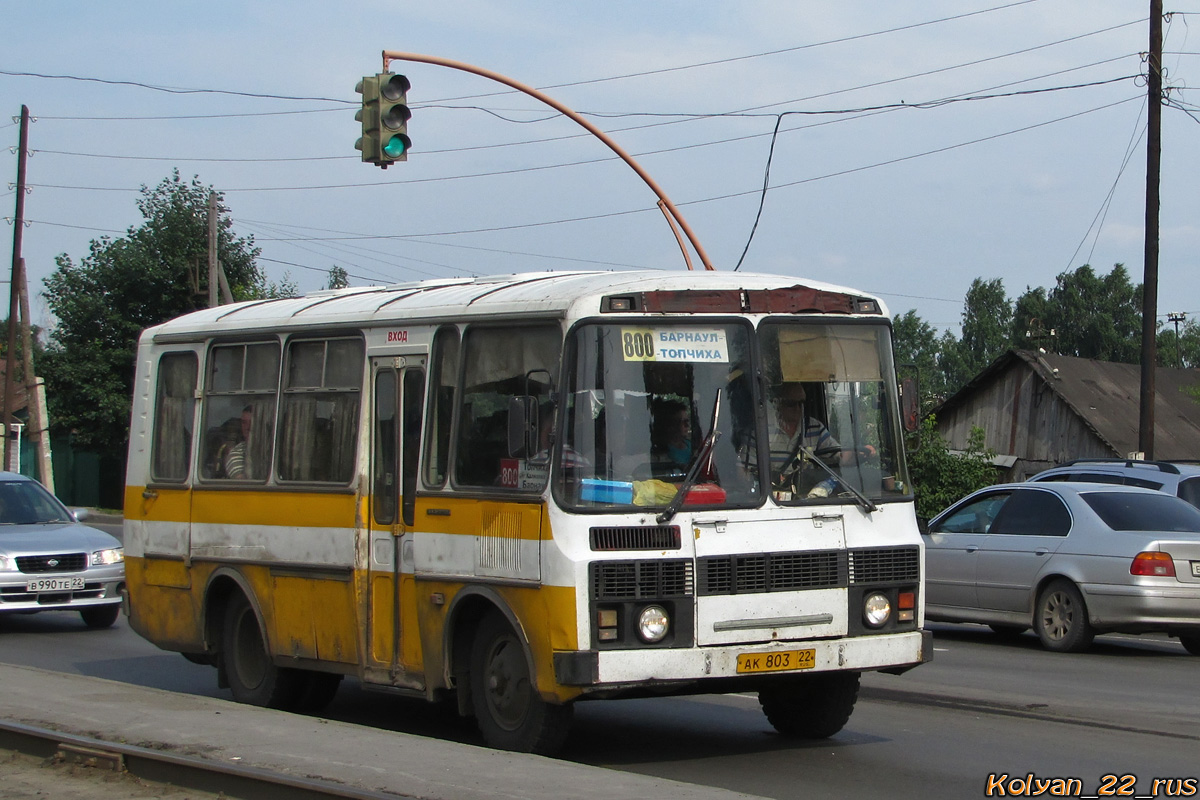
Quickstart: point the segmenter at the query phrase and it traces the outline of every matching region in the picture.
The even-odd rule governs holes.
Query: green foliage
[[[995,454],[986,448],[984,431],[976,426],[972,428],[967,448],[962,454],[950,453],[947,441],[937,432],[935,417],[931,415],[925,418],[917,435],[917,447],[907,453],[909,473],[914,489],[917,517],[930,518],[971,492],[995,483],[996,472],[991,462]]]
[[[893,325],[893,340],[897,370],[903,375],[910,366],[916,369],[919,385],[922,411],[927,411],[942,399],[945,384],[938,362],[940,351],[939,342],[935,329],[916,314],[915,310],[911,310],[895,318]]]
[[[57,321],[45,353],[41,370],[46,380],[50,417],[55,426],[72,430],[78,443],[99,453],[121,457],[127,441],[137,337],[143,329],[207,305],[208,188],[194,178],[190,183],[182,181],[177,171],[152,189],[143,185],[137,205],[145,220],[139,227],[131,227],[123,238],[92,240],[88,254],[76,264],[65,253],[56,258],[57,269],[45,281],[45,298]],[[259,253],[252,240],[233,236],[232,223],[218,196],[218,253],[235,300],[259,299],[281,288],[267,282],[254,261]]]
[[[329,279],[326,288],[332,290],[346,288],[350,286],[348,274],[344,268],[334,265],[329,272]]]
[[[1040,346],[1062,355],[1124,363],[1140,362],[1142,286],[1131,282],[1128,271],[1118,263],[1108,275],[1098,276],[1089,265],[1058,274],[1054,289],[1030,289],[1018,300],[1013,320],[1014,346],[1032,348]],[[1052,339],[1048,334],[1052,328],[1055,333]]]
[[[1200,325],[1194,319],[1185,319],[1180,327],[1177,336],[1174,322],[1169,322],[1160,327],[1156,340],[1157,362],[1159,366],[1183,368],[1200,368]]]

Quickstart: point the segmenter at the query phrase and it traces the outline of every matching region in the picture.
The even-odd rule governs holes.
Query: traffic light
[[[358,84],[356,91],[362,94],[362,107],[356,114],[356,119],[361,122],[361,137],[355,145],[362,153],[362,160],[386,169],[391,163],[407,160],[407,153],[411,146],[411,141],[407,135],[407,123],[411,114],[406,102],[406,94],[411,85],[404,75],[389,73],[380,73],[374,76],[366,76]]]

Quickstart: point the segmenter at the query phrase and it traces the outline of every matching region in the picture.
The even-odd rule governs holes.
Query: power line
[[[304,96],[292,96],[231,90],[206,88],[190,88],[161,86],[134,81],[107,79],[83,76],[51,74],[4,70],[0,69],[0,74],[18,77],[30,77],[54,80],[64,80],[99,83],[107,85],[136,87],[173,94],[216,94],[254,98],[305,101],[320,101],[358,105],[357,101],[344,100],[335,98]]]
[[[758,53],[713,60],[674,67],[670,67],[612,76],[550,85],[538,87],[542,91],[657,75],[731,63],[817,48],[885,35],[943,23],[1024,5],[1038,0],[1017,0],[1019,1],[986,9],[888,29]],[[501,91],[443,99],[435,102],[447,102],[466,99],[473,99],[513,94],[510,90]]]
[[[772,187],[772,191],[815,182],[922,158],[1040,128],[1118,106],[1141,98],[1141,94],[1112,103],[999,133],[930,150],[789,182]],[[609,212],[601,214],[486,228],[403,235],[350,237],[345,238],[366,238],[389,239],[444,236],[486,233],[596,220],[643,213],[658,210],[654,207]],[[224,193],[313,189],[354,188],[373,184],[345,184],[320,187],[283,187],[224,189]],[[679,202],[675,205],[686,206],[731,199],[758,194],[761,190],[755,189],[701,199]],[[68,186],[49,184],[30,184],[38,188],[73,190],[130,192],[141,190],[129,188]]]

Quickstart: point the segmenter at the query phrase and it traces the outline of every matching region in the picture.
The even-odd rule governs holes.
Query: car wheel
[[[768,721],[779,733],[790,738],[813,739],[827,738],[839,732],[849,720],[855,705],[859,688],[860,672],[837,672],[800,677],[794,682],[769,687],[759,691],[759,702]]]
[[[118,604],[94,606],[80,609],[80,614],[85,625],[91,629],[101,629],[108,628],[114,625],[119,616],[121,608]]]
[[[221,657],[229,685],[235,700],[246,704],[286,710],[293,708],[305,688],[304,672],[298,670],[277,667],[267,651],[265,639],[253,607],[243,595],[238,594],[231,601],[226,610],[223,624]]]
[[[1082,595],[1074,584],[1066,580],[1056,580],[1048,585],[1039,595],[1034,621],[1036,631],[1042,644],[1046,649],[1057,652],[1081,652],[1087,649],[1095,636]]]
[[[484,616],[472,646],[470,665],[471,699],[477,725],[486,743],[493,748],[550,755],[558,751],[565,740],[573,712],[573,706],[546,703],[540,696],[533,682],[522,641],[500,613],[494,611]]]
[[[1180,641],[1189,654],[1200,656],[1200,635],[1188,635],[1186,636],[1180,636]]]
[[[1027,626],[1000,624],[990,624],[989,627],[998,638],[1007,641],[1012,641],[1020,639],[1024,632],[1028,630]]]

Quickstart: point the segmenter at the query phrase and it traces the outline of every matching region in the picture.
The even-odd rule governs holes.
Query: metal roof
[[[876,300],[885,319],[888,311],[878,298],[844,287],[792,277],[735,272],[638,270],[610,272],[549,272],[430,280],[380,287],[359,287],[315,292],[304,297],[244,302],[195,311],[147,330],[150,335],[157,337],[199,336],[262,329],[292,329],[341,324],[372,325],[401,321],[410,323],[439,318],[467,318],[478,315],[539,314],[550,316],[597,313],[601,296],[659,290],[682,291],[696,289],[770,289],[799,286]]]

